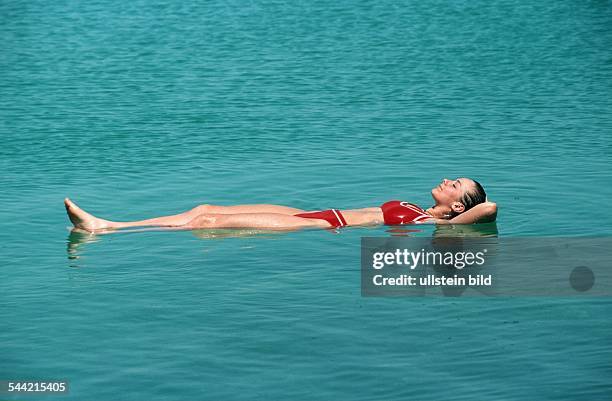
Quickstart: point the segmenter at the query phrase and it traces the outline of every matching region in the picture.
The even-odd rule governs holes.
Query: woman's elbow
[[[492,202],[486,202],[485,207],[485,221],[495,221],[497,214],[497,207],[496,203]]]

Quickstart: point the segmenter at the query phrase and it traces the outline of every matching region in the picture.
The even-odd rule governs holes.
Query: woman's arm
[[[449,220],[451,224],[466,224],[483,223],[488,222],[495,221],[497,212],[497,208],[496,203],[492,202],[485,202],[475,206],[469,210]]]
[[[495,202],[485,202],[475,206],[469,210],[449,220],[435,219],[435,224],[471,224],[495,221],[497,213],[497,207]]]

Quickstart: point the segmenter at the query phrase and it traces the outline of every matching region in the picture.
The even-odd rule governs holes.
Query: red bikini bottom
[[[296,214],[293,216],[311,219],[319,219],[327,221],[333,228],[343,227],[347,225],[346,221],[344,217],[338,209],[330,209],[328,210],[311,212]]]

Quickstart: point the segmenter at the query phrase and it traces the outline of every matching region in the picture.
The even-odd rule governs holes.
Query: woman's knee
[[[217,215],[209,213],[200,213],[192,219],[186,224],[187,227],[194,228],[214,228],[218,226],[220,222],[219,220],[224,216],[220,215]]]
[[[213,206],[209,204],[201,204],[190,210],[190,213],[193,213],[198,215],[200,214],[211,213],[213,208]]]

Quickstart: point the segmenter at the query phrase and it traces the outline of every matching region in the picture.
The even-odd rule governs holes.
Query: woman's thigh
[[[256,228],[282,230],[287,229],[294,229],[310,227],[318,227],[325,228],[329,227],[329,223],[323,220],[301,218],[289,215],[274,213],[250,213],[228,214],[216,214],[206,213],[198,216],[186,225],[190,228]]]
[[[280,205],[264,204],[255,204],[251,205],[222,206],[214,205],[202,205],[200,208],[203,213],[226,214],[240,214],[263,213],[267,213],[289,215],[299,214],[304,212],[304,210]]]

